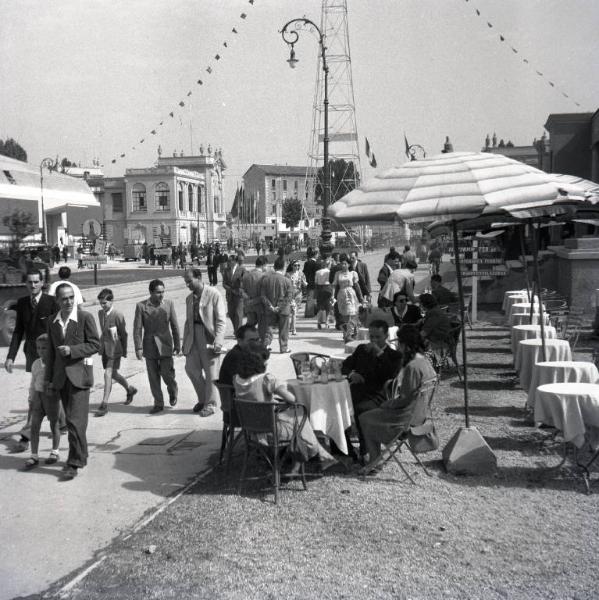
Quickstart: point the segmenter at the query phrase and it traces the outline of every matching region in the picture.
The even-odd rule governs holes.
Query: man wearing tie
[[[51,320],[48,327],[50,341],[46,366],[45,379],[49,393],[59,393],[65,412],[68,432],[69,454],[63,473],[64,479],[72,479],[77,476],[78,470],[86,465],[88,456],[86,434],[88,419],[90,389],[93,385],[93,364],[91,356],[100,350],[100,342],[94,318],[91,314],[76,307],[74,289],[67,282],[56,287],[56,296],[60,310]]]
[[[36,347],[36,338],[46,332],[49,317],[55,313],[57,309],[55,298],[42,292],[43,279],[39,270],[30,270],[26,276],[26,283],[29,294],[17,299],[16,310],[16,322],[8,352],[5,364],[5,368],[8,373],[12,373],[14,362],[22,340],[24,339],[24,345],[23,349],[26,361],[25,367],[27,372],[31,372],[32,363],[38,358]],[[30,419],[28,414],[27,422],[21,433],[21,439],[13,450],[15,452],[23,452],[28,448]],[[64,427],[64,414],[62,410],[59,416],[60,426]]]

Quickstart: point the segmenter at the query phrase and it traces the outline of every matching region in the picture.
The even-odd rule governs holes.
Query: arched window
[[[132,193],[132,212],[147,212],[146,189],[144,185],[140,183],[133,184]]]
[[[204,202],[205,203],[204,191],[202,187],[198,187],[198,212],[203,213],[205,212]]]
[[[184,185],[181,183],[179,183],[178,188],[178,202],[179,212],[185,211],[184,210]]]
[[[194,188],[192,184],[188,184],[188,208],[189,212],[194,212]]]
[[[161,182],[155,185],[155,210],[159,212],[169,212],[170,210],[169,188],[167,184],[163,182]]]

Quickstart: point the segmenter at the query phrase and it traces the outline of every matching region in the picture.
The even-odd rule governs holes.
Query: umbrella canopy
[[[554,204],[560,197],[559,186],[551,176],[533,167],[499,154],[466,152],[442,154],[421,160],[408,162],[399,167],[386,170],[343,197],[330,207],[328,214],[340,223],[357,222],[376,222],[397,220],[414,222],[445,218],[451,220],[475,217],[487,211],[495,212],[501,209],[510,212],[517,209],[526,210]]]
[[[595,182],[571,175],[551,173],[550,176],[559,187],[569,194],[567,195],[576,199],[581,199],[589,202],[593,204],[599,203],[599,184]],[[581,192],[582,191],[582,198],[580,198]]]

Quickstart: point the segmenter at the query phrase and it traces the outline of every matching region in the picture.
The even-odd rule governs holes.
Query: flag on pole
[[[405,154],[408,159],[410,159],[410,146],[405,133],[404,131],[405,152]]]
[[[377,166],[377,162],[374,154],[371,150],[369,142],[367,138],[365,138],[365,150],[369,163],[371,167],[376,168]]]

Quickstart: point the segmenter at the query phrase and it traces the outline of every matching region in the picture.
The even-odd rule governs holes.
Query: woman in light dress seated
[[[398,332],[398,345],[403,357],[402,362],[403,366],[397,377],[401,382],[399,386],[399,394],[383,402],[378,408],[362,413],[359,418],[369,459],[364,471],[371,472],[367,465],[372,465],[381,455],[381,443],[388,443],[403,429],[407,429],[415,419],[414,410],[422,411],[422,421],[426,418],[426,404],[420,406],[416,404],[420,396],[420,389],[423,383],[435,378],[436,374],[430,362],[424,355],[424,344],[417,327],[410,325],[403,325]]]
[[[275,395],[288,402],[295,403],[295,397],[287,389],[285,384],[278,383],[274,375],[266,372],[266,365],[269,355],[268,349],[262,348],[249,351],[245,353],[238,367],[238,373],[233,379],[236,399],[249,400],[260,402],[278,401]],[[291,474],[299,472],[301,462],[305,462],[314,457],[319,456],[321,469],[325,470],[337,462],[335,458],[319,443],[310,424],[307,419],[297,438],[297,445],[292,451],[293,464]],[[277,413],[277,431],[280,441],[291,441],[296,425],[296,416],[292,407]]]

